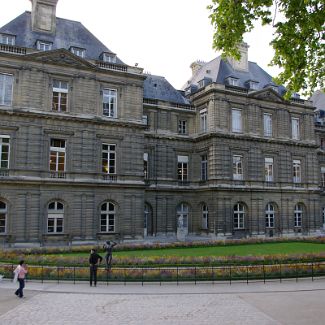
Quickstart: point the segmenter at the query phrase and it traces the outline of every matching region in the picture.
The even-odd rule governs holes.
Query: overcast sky
[[[213,31],[208,17],[210,12],[206,9],[211,0],[99,0],[59,0],[57,7],[57,17],[79,21],[103,43],[112,51],[118,55],[126,64],[133,65],[137,63],[147,72],[163,76],[176,88],[180,89],[190,77],[191,71],[189,67],[192,62],[196,60],[210,61],[221,53],[215,52],[212,48],[212,39]],[[280,70],[267,66],[274,53],[269,45],[272,37],[272,31],[270,27],[262,27],[258,24],[252,33],[245,35],[244,39],[249,45],[249,60],[257,63],[274,77]],[[2,9],[0,13],[0,27],[27,10],[31,11],[31,2],[27,0],[1,0]]]

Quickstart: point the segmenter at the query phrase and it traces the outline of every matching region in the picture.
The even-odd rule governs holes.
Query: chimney
[[[228,60],[231,65],[232,65],[233,69],[241,71],[248,71],[248,51],[249,45],[248,47],[247,43],[241,42],[238,47],[241,57],[239,61],[238,61],[233,58],[229,57]]]
[[[205,62],[197,60],[198,61],[193,62],[190,66],[190,67],[192,70],[192,76],[194,76],[198,70],[199,71],[202,67],[204,64],[205,66]]]
[[[31,15],[32,23],[32,30],[37,31],[46,32],[54,34],[56,26],[56,8],[58,0],[30,0],[32,3],[32,17]]]

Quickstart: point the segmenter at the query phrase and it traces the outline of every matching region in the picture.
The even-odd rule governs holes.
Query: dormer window
[[[104,62],[111,63],[116,63],[116,55],[112,53],[108,53],[104,52],[102,55],[102,59]]]
[[[234,77],[230,77],[226,78],[226,81],[228,85],[233,86],[239,86],[239,79]]]
[[[205,83],[203,78],[202,80],[201,80],[198,82],[199,88],[203,88]]]
[[[50,42],[39,40],[38,40],[36,44],[38,50],[41,51],[48,51],[52,50],[52,43]]]
[[[82,58],[86,57],[85,56],[85,54],[86,50],[82,48],[75,47],[71,47],[70,50],[72,53]]]
[[[248,83],[250,91],[251,90],[257,90],[258,88],[258,86],[259,82],[254,81],[250,80]]]
[[[278,92],[278,86],[274,85],[271,85],[271,89],[275,91],[276,92]]]
[[[4,34],[0,34],[0,43],[2,44],[11,45],[15,45],[15,36],[13,35]]]

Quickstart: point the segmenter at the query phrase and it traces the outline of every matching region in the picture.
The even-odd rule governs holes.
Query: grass
[[[113,252],[113,255],[117,257],[135,257],[142,258],[156,256],[165,257],[180,256],[178,257],[191,256],[195,257],[200,256],[234,256],[232,255],[241,256],[251,256],[276,255],[318,253],[325,253],[325,244],[302,242],[290,242],[288,243],[266,243],[242,245],[221,246],[209,247],[185,248],[173,248],[137,250],[132,251],[132,250]],[[54,255],[65,256],[84,257],[89,256],[89,252],[82,253],[73,253],[56,254]],[[99,252],[99,254],[104,255],[104,252]]]

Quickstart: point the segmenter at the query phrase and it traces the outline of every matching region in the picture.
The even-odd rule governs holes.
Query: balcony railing
[[[120,71],[125,72],[127,72],[128,69],[126,65],[115,64],[101,61],[96,61],[96,65],[100,68],[104,69]]]
[[[0,177],[5,177],[9,176],[9,170],[7,169],[0,169]]]
[[[0,50],[1,52],[5,52],[9,53],[25,55],[26,53],[26,48],[11,45],[1,44],[0,45]]]
[[[67,178],[66,177],[66,173],[64,172],[51,172],[50,174],[50,178],[63,179]]]
[[[103,176],[103,180],[107,181],[108,182],[116,183],[117,181],[117,175],[112,175],[106,174],[104,175]]]

